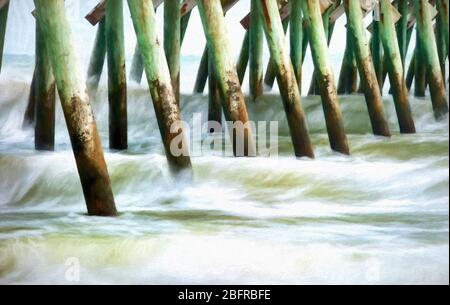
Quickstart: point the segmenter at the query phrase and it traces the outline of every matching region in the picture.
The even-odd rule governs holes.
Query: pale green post
[[[449,48],[449,0],[436,0],[438,12],[442,21],[442,25],[441,30],[442,30],[444,35],[447,54],[448,56]]]
[[[138,84],[140,84],[141,83],[144,70],[142,59],[138,44],[136,44],[132,60],[130,74],[130,79]]]
[[[240,129],[236,130],[236,136],[232,139],[234,155],[238,156],[252,156],[256,155],[256,147],[253,138],[251,129],[248,124],[249,120],[248,115],[235,64],[231,56],[231,44],[228,39],[228,33],[225,22],[224,14],[220,0],[197,0],[197,4],[200,14],[209,49],[212,55],[215,68],[218,85],[224,108],[225,115],[228,121],[235,123],[239,122],[245,125],[244,129]],[[245,147],[238,147],[242,140]]]
[[[36,20],[36,69],[35,108],[35,146],[36,150],[45,151],[53,151],[55,142],[55,102],[56,98],[55,81],[53,74],[48,50],[47,49],[47,41],[48,37],[43,34],[39,22],[40,21]]]
[[[377,79],[380,89],[381,94],[384,86],[384,78],[383,55],[383,50],[382,43],[380,37],[381,33],[380,32],[380,21],[374,18],[373,22],[372,36],[371,43],[371,51],[374,65],[377,77]],[[376,16],[375,11],[373,14],[374,17]]]
[[[401,133],[415,133],[415,126],[412,115],[408,98],[408,92],[406,87],[400,51],[398,43],[394,21],[393,8],[389,0],[380,0],[380,30],[381,38],[385,52],[385,58],[387,62],[387,68],[392,89],[398,119]]]
[[[432,23],[432,19],[427,0],[414,0],[415,6],[415,10],[417,21],[417,29],[424,61],[422,65],[426,66],[426,70],[434,112],[436,119],[442,119],[448,112],[448,107],[445,87],[440,65],[435,37]]]
[[[88,75],[87,84],[89,92],[94,96],[96,92],[100,81],[104,66],[107,51],[106,46],[105,17],[99,22],[96,36],[93,50],[91,56],[88,71]]]
[[[276,0],[262,0],[258,2],[260,13],[264,18],[264,29],[271,55],[273,67],[276,75],[290,131],[295,154],[298,157],[307,157],[314,158],[314,151],[310,139],[305,115],[301,105],[301,98],[293,67],[288,53],[285,49],[285,43],[286,43],[283,26],[281,20]]]
[[[179,154],[172,151],[171,146],[173,141],[182,138],[182,144],[186,143],[183,127],[179,125],[181,120],[180,111],[172,87],[170,74],[165,55],[157,34],[156,18],[153,4],[151,0],[128,0],[128,3],[141,54],[150,92],[152,99],[169,166],[174,175],[184,171],[191,171],[191,163],[186,146],[179,147],[180,151]],[[175,132],[171,132],[171,127],[178,127]]]
[[[89,214],[99,216],[113,216],[117,214],[109,177],[97,128],[85,86],[79,77],[77,70],[77,61],[74,51],[72,36],[69,24],[67,19],[63,0],[35,0],[37,17],[40,23],[43,35],[48,36],[47,45],[57,86],[73,149]]]
[[[250,74],[250,100],[255,102],[257,98],[263,95],[263,52],[264,34],[262,20],[257,7],[257,1],[261,0],[251,0],[250,29],[249,27],[250,37],[250,42],[249,46],[250,50],[249,56]]]
[[[203,93],[206,85],[206,83],[208,76],[209,55],[209,50],[207,45],[206,45],[203,52],[199,66],[195,83],[194,88],[194,93],[198,93],[199,94]]]
[[[303,44],[302,46],[304,28],[303,30],[303,18],[301,5],[301,1],[291,1],[290,4],[291,15],[290,28],[290,48],[291,60],[293,65],[294,71],[299,88],[301,94],[302,88],[302,75],[303,53]]]
[[[370,51],[368,40],[366,36],[366,30],[364,26],[362,9],[359,2],[351,1],[344,1],[345,8],[347,16],[347,23],[348,35],[352,36],[354,44],[352,48],[354,52],[365,96],[374,135],[386,136],[390,136],[390,132],[388,123],[385,117],[383,102],[376,76],[375,68],[374,68]]]
[[[268,91],[272,90],[276,76],[276,68],[274,65],[272,58],[270,58],[265,74],[264,81],[265,86]],[[284,33],[285,35],[286,33],[290,22],[290,18],[285,18],[282,22]]]
[[[124,28],[123,13],[123,0],[106,0],[106,32],[108,71],[108,87],[109,109],[109,140],[111,149],[124,150],[128,148],[127,125],[127,84],[126,79],[125,56]]]
[[[320,90],[331,148],[335,151],[345,154],[350,154],[347,138],[345,132],[338,100],[337,92],[335,84],[335,79],[333,74],[328,52],[328,41],[323,24],[319,0],[306,0],[302,2],[303,11],[308,27],[308,33],[312,55]]]
[[[427,82],[426,79],[426,66],[423,64],[415,64],[414,89],[414,95],[417,97],[424,97],[426,93]],[[424,53],[423,49],[421,45],[422,44],[419,35],[418,27],[416,22],[416,41],[415,52],[416,62],[423,62],[425,61],[424,57]]]
[[[355,42],[353,36],[350,32],[350,30],[347,26],[346,43],[343,59],[339,76],[337,90],[338,94],[350,94],[356,92],[357,88],[358,69],[355,60],[355,55],[354,46]]]
[[[245,77],[245,75],[248,65],[250,53],[249,54],[250,36],[250,32],[248,29],[245,34],[240,52],[237,62],[236,67],[240,83],[242,84]]]
[[[9,2],[8,0],[4,7],[0,9],[0,72],[1,74],[2,67],[3,55],[5,38],[7,22],[9,9]]]
[[[178,104],[180,99],[180,67],[181,45],[181,4],[180,0],[166,0],[164,3],[164,49],[166,56],[169,69],[171,75],[172,85]]]
[[[406,32],[408,31],[407,27],[408,23],[409,1],[407,0],[398,0],[397,6],[398,12],[402,15],[401,19],[397,22],[396,26],[399,46],[402,62],[404,68],[404,72],[406,70],[405,66],[405,62],[407,53],[407,44],[408,46],[407,37],[408,33]]]

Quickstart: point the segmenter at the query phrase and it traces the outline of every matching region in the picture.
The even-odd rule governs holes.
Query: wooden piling
[[[117,214],[108,173],[99,136],[87,93],[83,83],[78,77],[76,65],[77,61],[72,43],[72,36],[69,24],[67,20],[63,0],[35,0],[37,16],[41,26],[42,34],[48,37],[47,45],[58,90],[72,145],[89,214],[99,216],[113,216]]]
[[[318,0],[304,0],[302,4],[303,11],[308,28],[308,35],[313,56],[313,60],[319,82],[320,89],[330,143],[333,150],[344,154],[350,154],[347,138],[345,133],[340,110],[338,100],[334,77],[328,54],[328,42],[323,25],[320,7]]]
[[[209,132],[218,132],[212,127],[217,126],[216,123],[222,124],[222,104],[219,90],[213,58],[212,54],[209,54],[208,59],[209,60],[208,65],[208,86],[209,90],[208,101],[209,101],[208,108],[208,121],[210,124],[209,129],[208,127]]]
[[[397,0],[397,9],[401,15],[401,19],[397,22],[396,27],[397,34],[399,47],[404,71],[406,71],[405,63],[407,52],[407,36],[408,26],[409,0]]]
[[[415,64],[414,87],[414,95],[417,97],[424,97],[426,92],[426,69],[424,64]],[[422,47],[422,43],[419,36],[419,32],[416,26],[416,42],[415,53],[416,63],[423,63],[425,59],[424,58],[424,52]]]
[[[250,100],[254,102],[258,97],[262,96],[263,92],[263,52],[264,34],[262,20],[261,16],[259,13],[257,5],[257,0],[251,0],[251,10],[249,34],[250,36],[249,49],[250,53],[249,55],[250,77]]]
[[[415,72],[415,65],[416,53],[415,50],[411,58],[406,75],[406,80],[405,80],[407,88],[408,91],[412,90],[411,89],[414,78]]]
[[[417,19],[417,30],[424,61],[423,64],[426,68],[427,77],[430,88],[430,93],[434,112],[436,119],[442,119],[448,112],[448,107],[445,87],[438,55],[436,41],[433,28],[431,15],[428,1],[424,0],[414,0],[416,17]]]
[[[88,91],[94,95],[98,88],[101,77],[103,70],[107,51],[106,46],[106,36],[105,17],[99,23],[95,40],[94,47],[90,60],[88,71],[88,82],[87,80]]]
[[[191,163],[190,158],[187,153],[187,146],[179,147],[183,153],[179,155],[172,153],[171,147],[172,141],[185,137],[182,126],[178,126],[177,132],[173,133],[170,129],[181,121],[180,112],[172,87],[170,74],[165,55],[157,34],[156,18],[153,4],[151,0],[128,0],[128,3],[142,58],[150,92],[152,99],[156,116],[161,134],[169,167],[174,174],[191,170]],[[184,139],[183,143],[187,143]]]
[[[106,3],[106,12],[105,17],[106,23],[105,28],[107,48],[108,70],[108,87],[109,109],[109,140],[111,149],[123,150],[128,148],[127,125],[127,84],[126,79],[125,56],[124,28],[123,13],[123,0],[108,0]]]
[[[5,38],[6,32],[6,28],[8,16],[9,8],[9,1],[7,0],[6,3],[2,3],[4,7],[0,7],[0,74],[2,69],[3,55]]]
[[[438,6],[438,15],[436,21],[435,27],[435,31],[437,47],[441,69],[444,81],[444,85],[446,85],[445,78],[446,80],[446,61],[448,54],[448,52],[446,44],[446,39],[445,26],[449,24],[445,21],[446,16]]]
[[[357,90],[358,68],[355,61],[354,40],[352,33],[351,34],[347,24],[346,44],[343,59],[339,76],[337,90],[338,94],[351,94],[356,92]]]
[[[361,80],[365,96],[374,135],[386,136],[390,136],[389,126],[384,113],[384,108],[379,86],[377,81],[375,69],[373,64],[368,41],[366,37],[363,19],[363,14],[359,1],[344,0],[344,4],[347,16],[347,23],[348,35],[352,35],[353,48]]]
[[[42,151],[53,151],[55,143],[55,102],[56,98],[55,81],[53,74],[48,50],[47,49],[47,41],[48,37],[42,32],[41,27],[38,20],[36,20],[36,64],[35,105],[35,149]]]
[[[447,52],[447,57],[450,50],[449,47],[449,0],[436,0],[437,4],[437,8],[439,16],[440,19],[442,23],[441,25],[441,29],[443,33],[444,38]]]
[[[381,38],[385,52],[385,57],[387,61],[387,68],[392,89],[398,119],[401,133],[415,133],[415,126],[412,115],[408,98],[408,94],[405,82],[400,51],[397,38],[393,15],[395,9],[391,4],[389,0],[380,0],[380,30]]]
[[[285,38],[284,31],[276,0],[262,0],[258,2],[258,7],[263,17],[264,30],[269,47],[273,64],[277,79],[291,134],[291,137],[296,157],[307,157],[314,158],[314,151],[310,139],[305,115],[301,105],[301,98],[299,88],[296,79],[294,69],[290,60],[289,54],[285,51]]]
[[[35,116],[36,94],[36,68],[35,68],[32,79],[29,93],[27,106],[25,111],[22,126],[23,130],[24,129],[32,127],[34,128],[35,122]]]
[[[248,115],[235,64],[231,56],[230,42],[228,41],[228,37],[222,5],[220,0],[197,0],[197,4],[202,21],[204,31],[207,39],[208,47],[212,53],[220,93],[223,103],[224,110],[227,121],[244,124],[244,130],[236,129],[236,135],[232,138],[234,156],[256,156],[256,147],[252,136],[252,132],[248,123]],[[243,141],[244,147],[238,147]]]
[[[244,37],[242,45],[237,62],[236,67],[240,83],[242,84],[245,77],[246,72],[248,65],[250,53],[250,32],[251,31],[247,30]]]
[[[269,91],[272,90],[276,76],[276,68],[272,58],[270,58],[269,61],[265,74],[264,81],[265,89]],[[282,22],[284,34],[286,34],[290,22],[290,18],[285,18]]]
[[[181,8],[181,4],[180,0],[174,0],[170,1],[164,1],[164,48],[171,77],[173,89],[178,105],[180,101],[180,67],[181,45],[181,16],[180,12]]]
[[[199,66],[195,83],[194,88],[194,93],[196,93],[200,94],[204,92],[204,90],[208,76],[209,55],[209,50],[207,45],[206,45],[203,52]]]
[[[290,38],[290,49],[291,59],[293,66],[300,93],[301,95],[302,89],[302,76],[303,54],[303,44],[302,46],[303,38],[303,18],[301,5],[301,1],[291,1],[290,4],[291,15]]]
[[[371,49],[372,57],[378,82],[380,89],[382,95],[384,84],[384,80],[383,73],[384,75],[383,58],[383,50],[382,43],[380,37],[381,33],[380,32],[380,24],[379,17],[374,10],[373,17],[374,17],[372,30]]]

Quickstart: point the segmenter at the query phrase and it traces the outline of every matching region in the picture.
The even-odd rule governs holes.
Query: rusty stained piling
[[[383,44],[388,73],[391,85],[396,110],[401,133],[415,133],[415,126],[412,115],[408,98],[408,92],[406,87],[400,51],[398,43],[394,21],[394,16],[395,9],[391,4],[389,0],[380,0],[380,29],[381,39]]]
[[[41,26],[42,34],[48,38],[47,43],[48,50],[61,102],[69,133],[89,215],[104,216],[113,216],[117,214],[106,164],[94,117],[84,83],[78,78],[76,64],[77,60],[72,43],[72,36],[69,24],[67,19],[63,0],[35,0],[37,18]]]
[[[106,10],[105,17],[106,23],[105,27],[107,50],[108,74],[108,88],[109,110],[109,140],[111,149],[122,150],[127,149],[128,145],[127,132],[127,84],[126,79],[125,56],[124,28],[123,13],[123,0],[108,0],[106,3]]]
[[[263,17],[264,30],[271,54],[272,62],[277,79],[290,131],[295,154],[298,157],[307,157],[314,158],[314,153],[309,134],[305,115],[301,105],[301,97],[294,70],[289,55],[285,49],[285,38],[284,31],[277,5],[276,0],[262,0],[257,2],[260,13]]]
[[[244,125],[243,129],[238,128],[234,130],[230,130],[230,133],[236,134],[232,138],[234,156],[256,156],[256,147],[253,139],[251,127],[248,124],[249,120],[244,98],[239,80],[234,61],[232,60],[230,47],[231,45],[228,38],[223,9],[220,0],[197,0],[197,4],[200,14],[208,46],[213,58],[218,85],[223,104],[224,111],[227,121]],[[239,147],[242,142],[245,147]]]
[[[345,133],[335,85],[334,77],[328,54],[327,39],[324,28],[322,24],[322,19],[319,0],[304,0],[302,4],[303,11],[308,28],[308,33],[313,60],[317,74],[325,117],[329,139],[332,149],[343,154],[350,154],[350,150],[348,144],[347,137]]]
[[[171,77],[173,90],[178,104],[179,106],[180,98],[180,66],[181,44],[181,4],[180,0],[174,0],[170,1],[164,1],[164,48]]]
[[[365,96],[374,135],[386,136],[390,136],[390,132],[388,123],[385,117],[383,102],[376,76],[369,47],[368,41],[366,37],[363,19],[363,13],[360,4],[357,2],[349,0],[344,0],[345,10],[346,10],[348,35],[352,35],[353,48]]]
[[[53,151],[55,143],[55,102],[56,98],[55,81],[53,74],[46,40],[48,39],[42,31],[38,20],[36,20],[36,67],[35,102],[35,149],[42,151]]]
[[[353,36],[350,32],[348,25],[347,24],[346,35],[346,45],[340,72],[338,82],[337,90],[338,94],[348,94],[355,93],[357,90],[358,68],[355,61],[354,40]]]
[[[249,35],[250,35],[249,50],[250,89],[250,100],[254,102],[259,97],[263,95],[263,53],[264,33],[261,15],[259,13],[257,5],[257,0],[251,0],[251,9]]]
[[[4,0],[0,1],[0,74],[2,69],[3,54],[5,38],[7,22],[9,9],[9,0]]]
[[[446,96],[445,87],[438,55],[436,41],[433,28],[431,15],[428,1],[422,0],[414,0],[416,17],[417,19],[417,26],[418,38],[420,42],[421,50],[424,61],[422,65],[426,67],[426,73],[429,85],[433,108],[436,119],[442,119],[448,112],[447,98]]]
[[[88,71],[88,78],[87,82],[88,90],[93,96],[97,90],[103,70],[106,56],[106,37],[105,18],[101,18],[103,19],[98,23],[98,27],[93,49],[90,60]]]
[[[172,173],[177,174],[186,170],[190,172],[191,168],[191,163],[188,153],[188,149],[183,128],[180,124],[181,119],[180,112],[172,87],[170,74],[163,48],[157,35],[156,18],[153,4],[151,0],[128,0],[128,3],[141,54],[150,92],[164,147],[169,166]],[[170,147],[178,140],[180,142],[181,148],[178,144],[179,153],[172,152],[174,147]],[[174,132],[171,132],[171,128],[175,128]]]
[[[303,53],[303,22],[303,18],[301,5],[301,1],[291,1],[290,4],[291,17],[290,36],[290,52],[292,64],[294,69],[294,73],[297,81],[300,93],[301,95],[302,89],[302,75]]]

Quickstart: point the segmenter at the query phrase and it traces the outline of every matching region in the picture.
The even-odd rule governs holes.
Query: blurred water
[[[353,156],[346,157],[330,152],[320,99],[316,97],[303,98],[303,102],[317,156],[316,160],[294,159],[281,100],[276,92],[248,105],[250,117],[253,121],[279,120],[279,158],[236,159],[209,155],[193,159],[194,181],[173,181],[169,174],[150,98],[145,85],[129,84],[129,150],[121,153],[111,152],[105,146],[106,158],[120,215],[116,218],[88,217],[61,109],[57,106],[56,153],[34,152],[33,131],[21,129],[32,74],[33,58],[28,51],[7,55],[0,79],[0,283],[26,283],[71,284],[67,275],[68,263],[74,258],[80,265],[80,283],[217,284],[242,284],[361,283],[378,284],[401,283],[428,283],[449,284],[449,127],[448,118],[438,123],[433,118],[430,99],[411,99],[418,135],[399,135],[392,98],[385,97],[385,106],[394,135],[390,140],[372,136],[364,98],[358,95],[339,98]],[[206,115],[207,96],[190,95],[199,59],[195,54],[182,59],[182,116],[188,122],[197,111]],[[106,83],[103,78],[98,96],[92,102],[103,144],[107,144],[108,113]],[[90,50],[87,42],[79,52],[84,69]],[[339,66],[343,49],[332,55],[333,66]],[[312,74],[312,64],[306,62],[305,73]],[[96,33],[91,29],[90,40]]]

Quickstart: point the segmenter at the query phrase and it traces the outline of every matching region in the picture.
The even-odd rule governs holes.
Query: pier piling
[[[4,0],[0,1],[0,74],[2,69],[3,55],[5,39],[6,29],[8,16],[9,8],[9,0]]]
[[[99,216],[113,216],[117,214],[109,177],[98,132],[84,83],[78,77],[77,61],[72,43],[72,35],[67,19],[63,0],[35,0],[37,18],[41,26],[42,34],[48,38],[47,46],[59,94],[71,141],[89,214]]]
[[[106,57],[107,50],[106,43],[106,37],[105,18],[103,18],[98,24],[97,34],[95,39],[94,46],[90,60],[88,71],[88,78],[87,83],[88,89],[92,96],[94,96],[99,84],[103,70]]]
[[[251,0],[251,10],[250,21],[249,36],[250,34],[249,48],[250,84],[250,100],[254,102],[259,97],[263,95],[263,52],[264,34],[262,20],[261,16],[259,13],[257,5],[257,1],[261,0]]]
[[[397,38],[393,14],[395,9],[389,0],[380,0],[380,31],[382,43],[383,43],[385,58],[387,62],[387,69],[393,94],[394,101],[395,105],[401,133],[414,133],[416,132],[408,97],[408,92],[406,87],[400,51]]]
[[[443,76],[442,75],[438,54],[436,41],[433,28],[431,15],[428,1],[424,0],[414,0],[416,17],[417,19],[417,30],[424,62],[423,64],[426,68],[426,73],[429,85],[433,108],[436,119],[440,119],[448,113],[448,107]]]
[[[304,0],[302,4],[303,11],[308,28],[308,33],[313,60],[317,75],[322,101],[330,144],[333,150],[347,155],[351,153],[348,144],[347,137],[345,133],[340,110],[334,76],[328,54],[328,40],[323,25],[320,5],[318,0]]]
[[[106,23],[105,28],[107,48],[108,74],[108,88],[109,110],[109,140],[111,149],[123,150],[128,148],[127,125],[127,87],[125,61],[124,21],[123,20],[123,0],[108,0],[106,3]]]
[[[385,119],[384,108],[382,98],[371,56],[368,41],[366,37],[363,19],[363,15],[360,4],[356,1],[344,0],[344,3],[347,16],[347,23],[348,35],[352,35],[353,48],[365,96],[374,135],[386,136],[390,136],[390,132],[387,120]]]
[[[294,70],[300,93],[301,95],[302,89],[302,76],[303,54],[303,36],[304,32],[303,25],[303,17],[301,5],[301,1],[291,1],[290,4],[291,15],[290,38],[290,51],[291,59]]]

